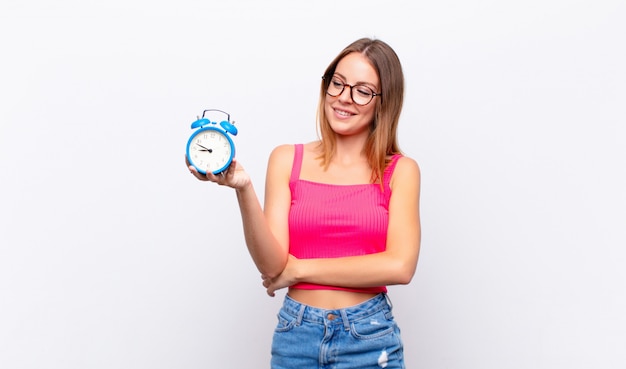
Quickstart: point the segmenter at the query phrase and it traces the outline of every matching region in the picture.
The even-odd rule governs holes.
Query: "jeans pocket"
[[[277,324],[275,328],[275,332],[286,332],[291,330],[296,324],[297,318],[281,310],[280,310],[278,314],[277,315],[277,320],[278,320]]]
[[[379,338],[384,336],[393,334],[396,326],[395,321],[386,317],[384,312],[380,312],[369,317],[351,322],[350,329],[352,335],[356,338],[365,340]]]

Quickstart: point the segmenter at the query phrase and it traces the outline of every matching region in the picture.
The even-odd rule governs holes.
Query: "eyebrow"
[[[361,85],[367,85],[368,87],[372,87],[375,91],[379,90],[378,86],[370,82],[364,81],[357,81],[354,85],[354,86]],[[341,73],[335,72],[333,76],[337,76],[341,78],[345,81],[348,79],[343,75]]]

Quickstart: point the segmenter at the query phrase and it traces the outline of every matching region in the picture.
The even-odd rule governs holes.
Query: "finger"
[[[193,172],[197,172],[195,168],[195,167],[192,166],[189,161],[187,155],[185,155],[185,163],[191,174],[196,174]]]
[[[232,168],[232,164],[219,174],[223,177],[221,178],[232,178],[233,174]]]
[[[221,179],[219,175],[220,174],[216,175],[211,172],[207,172],[206,176],[209,181],[214,182],[220,183],[220,179]]]
[[[196,168],[190,165],[189,164],[188,168],[191,174],[195,176],[196,178],[200,180],[206,181],[208,180],[205,176],[198,172]]]
[[[233,158],[232,162],[231,163],[228,168],[228,174],[232,175],[236,172],[238,164],[237,165],[237,160]]]
[[[214,174],[210,172],[207,172],[207,176],[211,182],[216,182],[219,184],[224,184],[224,172],[219,172],[221,173]]]

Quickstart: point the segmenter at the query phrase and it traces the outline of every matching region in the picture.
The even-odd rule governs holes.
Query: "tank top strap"
[[[383,176],[384,178],[384,185],[385,189],[390,189],[390,182],[396,165],[398,161],[402,156],[401,154],[394,154],[392,157],[390,162],[385,169]]]
[[[303,153],[303,144],[295,144],[294,160],[293,162],[290,180],[290,184],[294,183],[299,180],[302,163]]]

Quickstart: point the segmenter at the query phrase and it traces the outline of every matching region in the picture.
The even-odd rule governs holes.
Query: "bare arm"
[[[237,197],[240,207],[247,247],[260,273],[270,277],[278,276],[283,270],[287,262],[288,252],[288,215],[291,198],[289,186],[289,178],[293,154],[293,149],[288,146],[280,146],[275,149],[270,156],[266,175],[265,198],[264,211],[261,207],[251,184],[241,189],[237,189]]]
[[[288,229],[287,220],[290,202],[289,177],[291,166],[289,159],[289,146],[281,146],[273,151],[269,160],[266,179],[265,206],[265,212],[259,201],[251,181],[241,165],[235,160],[222,176],[209,173],[205,176],[199,173],[190,165],[189,170],[199,179],[211,181],[223,185],[229,186],[235,189],[242,219],[243,229],[247,247],[252,258],[258,270],[264,275],[272,277],[278,276],[283,270],[287,262],[288,252]],[[293,159],[293,148],[290,155]]]
[[[415,272],[419,255],[421,235],[419,212],[420,180],[420,172],[417,163],[411,159],[405,157],[400,159],[395,169],[391,184],[392,192],[389,207],[389,221],[386,251],[379,253],[352,257],[317,259],[297,259],[290,257],[285,271],[277,278],[265,278],[264,285],[268,290],[268,294],[273,295],[275,290],[289,286],[299,282],[303,282],[356,288],[409,283]]]

